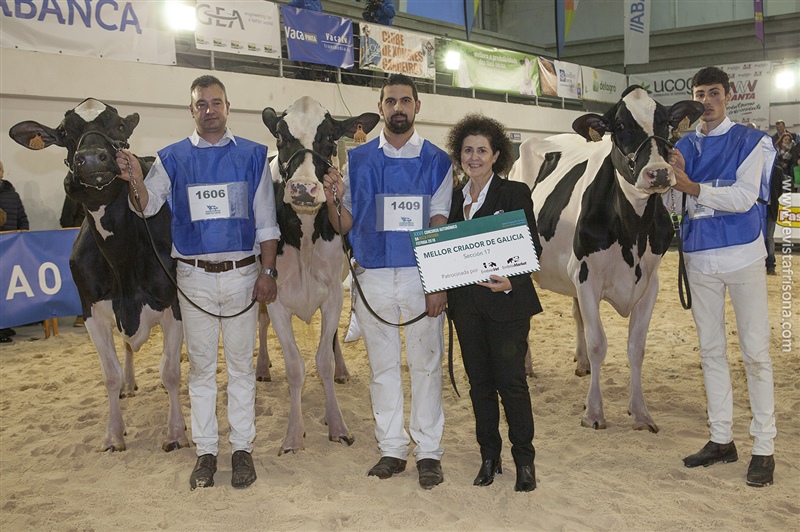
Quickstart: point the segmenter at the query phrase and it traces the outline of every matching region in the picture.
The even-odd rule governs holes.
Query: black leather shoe
[[[701,466],[706,467],[718,462],[726,463],[730,462],[734,462],[738,460],[737,450],[733,441],[727,444],[720,444],[710,441],[697,453],[686,457],[683,460],[685,466],[691,468]]]
[[[485,460],[483,461],[478,474],[474,480],[473,485],[478,486],[487,486],[493,483],[495,474],[502,474],[502,462],[500,458],[493,460]]]
[[[746,481],[747,485],[754,487],[764,487],[773,484],[773,475],[775,466],[774,455],[767,456],[753,455],[749,464]]]
[[[529,492],[535,490],[536,486],[535,473],[535,468],[532,464],[531,466],[521,466],[517,467],[517,477],[514,489],[517,492]]]
[[[393,457],[385,456],[380,458],[377,464],[368,471],[368,476],[376,476],[380,479],[386,479],[390,478],[395,474],[403,472],[405,470],[407,461]]]
[[[198,457],[194,468],[190,477],[190,486],[191,490],[195,490],[197,488],[213,487],[214,483],[214,475],[217,469],[217,457],[211,454],[205,454]]]
[[[417,468],[419,472],[419,483],[422,488],[428,490],[443,482],[444,478],[442,472],[440,460],[430,459],[422,459],[417,461]]]
[[[233,453],[232,458],[232,470],[231,485],[235,488],[245,488],[251,485],[257,478],[251,454],[243,450],[240,450]]]

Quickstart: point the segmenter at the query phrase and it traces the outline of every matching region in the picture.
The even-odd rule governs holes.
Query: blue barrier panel
[[[78,232],[77,228],[59,230],[0,233],[0,310],[0,328],[13,327],[56,317],[80,315],[82,311],[78,293],[69,268],[69,257]]]

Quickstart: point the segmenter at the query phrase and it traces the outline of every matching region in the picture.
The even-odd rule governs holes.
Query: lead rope
[[[670,215],[675,233],[677,238],[679,257],[678,274],[678,289],[679,297],[682,307],[687,310],[691,308],[692,301],[688,275],[685,264],[682,242],[680,223],[680,219],[676,211],[675,197],[675,193],[674,189],[670,189],[670,198],[671,202]],[[684,193],[683,197],[681,213],[685,213],[685,207],[686,197]],[[685,287],[685,296],[684,293],[684,285]]]
[[[141,214],[149,241],[160,266],[165,273],[167,277],[177,290],[193,307],[210,316],[220,319],[228,319],[237,317],[247,312],[252,308],[256,301],[254,298],[251,302],[245,309],[231,315],[219,315],[206,310],[192,300],[181,290],[176,281],[163,261],[156,248],[155,243],[141,205],[139,193],[134,181],[132,173],[132,168],[129,157],[126,156],[128,174],[131,178],[129,182],[131,187],[138,212]]]
[[[425,310],[418,316],[408,321],[400,323],[393,323],[386,320],[380,316],[372,309],[367,300],[361,287],[351,261],[348,259],[348,267],[352,278],[356,286],[358,296],[362,299],[365,307],[378,321],[386,325],[397,328],[415,323],[428,315]],[[458,397],[461,397],[456,384],[454,375],[453,362],[453,325],[449,310],[446,306],[445,311],[448,324],[448,368],[451,384]],[[342,224],[341,217],[341,203],[337,195],[337,189],[335,185],[332,185],[331,189],[337,214],[339,230],[341,231]],[[342,244],[342,248],[346,258],[349,257],[348,244],[344,235],[340,235]]]

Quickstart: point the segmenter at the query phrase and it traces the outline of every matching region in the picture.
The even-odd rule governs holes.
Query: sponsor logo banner
[[[0,47],[87,57],[168,65],[176,64],[174,33],[165,26],[161,2],[139,1],[120,2],[113,0],[84,1],[26,0],[0,0]]]
[[[2,303],[0,307],[0,328],[14,327],[60,316],[73,316],[82,314],[79,296],[69,268],[69,259],[72,247],[79,230],[75,228],[62,230],[0,233],[0,292]]]
[[[195,9],[197,22],[195,32],[195,44],[198,49],[209,50],[274,58],[279,58],[281,54],[280,29],[279,13],[277,4],[270,2],[255,2],[243,0],[234,1],[228,0],[212,2],[197,2]]]
[[[398,30],[388,26],[374,24],[360,23],[360,68],[393,73],[402,73],[412,77],[431,79],[435,79],[435,54],[436,50],[435,39],[431,36]]]
[[[752,122],[763,132],[770,128],[769,115],[770,93],[769,75],[771,64],[767,61],[718,66],[730,76],[731,100],[727,107],[727,116],[735,123],[748,124]],[[663,105],[670,106],[679,101],[692,99],[691,80],[698,69],[683,70],[641,74],[633,74],[629,76],[630,84],[640,85],[647,90],[654,99]]]
[[[582,79],[580,66],[575,64],[556,60],[552,61],[539,56],[538,61],[541,94],[546,95],[577,99],[581,98],[582,92]]]
[[[340,17],[332,16],[284,5],[281,9],[289,57],[290,60],[320,64],[349,69],[354,66],[353,40],[353,28],[351,20]]]
[[[453,75],[453,86],[516,94],[529,95],[537,95],[539,91],[539,71],[537,57],[518,52],[477,45],[460,41],[451,41],[448,45],[449,51],[459,52],[460,58],[458,68]]]
[[[583,99],[588,100],[602,102],[616,103],[627,86],[626,81],[626,76],[618,73],[582,66],[581,71],[583,86]]]

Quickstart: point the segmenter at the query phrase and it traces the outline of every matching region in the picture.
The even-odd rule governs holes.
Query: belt
[[[226,261],[214,262],[202,260],[198,260],[181,258],[176,259],[180,261],[205,270],[206,272],[213,273],[220,273],[229,271],[233,269],[248,266],[256,262],[256,256],[253,255],[238,261]]]

